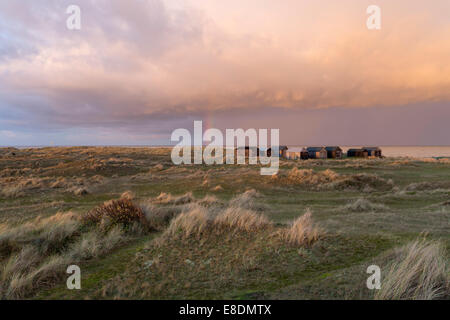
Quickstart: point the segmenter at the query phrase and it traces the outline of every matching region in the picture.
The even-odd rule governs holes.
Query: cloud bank
[[[100,127],[107,131],[146,131],[161,137],[169,130],[191,119],[222,113],[235,114],[247,110],[318,110],[336,108],[366,108],[438,104],[448,105],[450,98],[450,2],[438,0],[431,4],[420,1],[377,1],[382,10],[382,27],[380,31],[367,30],[366,25],[368,1],[347,0],[341,1],[324,1],[317,5],[311,1],[217,1],[149,0],[19,1],[8,0],[0,2],[0,123],[9,138],[22,126],[50,133],[54,130],[93,130]],[[81,7],[82,30],[76,31],[66,29],[66,7],[75,3]]]

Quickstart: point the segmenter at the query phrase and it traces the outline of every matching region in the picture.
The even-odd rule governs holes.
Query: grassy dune
[[[30,298],[49,299],[109,299],[113,298],[174,299],[192,298],[271,299],[450,299],[449,273],[450,241],[450,164],[448,160],[389,159],[281,161],[278,176],[260,176],[258,166],[233,165],[213,166],[200,165],[176,166],[171,164],[169,148],[78,148],[0,149],[0,297],[4,299]],[[79,264],[82,274],[82,290],[67,290],[65,269],[71,264]],[[382,271],[382,289],[373,291],[366,288],[367,266],[378,264]]]

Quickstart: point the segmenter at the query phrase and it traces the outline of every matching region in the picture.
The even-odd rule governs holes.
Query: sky
[[[296,145],[450,145],[450,1],[392,0],[304,0],[220,0],[41,0],[1,0],[0,5],[0,146],[65,145],[168,145],[173,129],[182,128],[193,130],[193,120],[204,120],[204,128],[279,128],[281,144]],[[78,5],[81,10],[81,30],[69,30],[66,25],[68,5]],[[366,26],[368,5],[381,7],[381,30],[369,30]]]

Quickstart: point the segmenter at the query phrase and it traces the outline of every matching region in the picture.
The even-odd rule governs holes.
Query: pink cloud
[[[238,112],[243,109],[280,108],[298,109],[351,108],[382,106],[406,106],[419,103],[448,103],[450,99],[450,2],[438,0],[431,4],[420,1],[377,1],[382,10],[382,30],[370,31],[365,28],[367,1],[350,0],[313,2],[309,1],[245,1],[126,1],[107,1],[78,1],[82,10],[83,28],[79,33],[65,29],[65,8],[60,1],[37,2],[29,0],[25,6],[9,1],[0,3],[0,20],[6,36],[0,39],[0,103],[3,107],[22,111],[41,125],[46,121],[64,126],[110,126],[129,125],[141,119],[174,118],[214,111]]]

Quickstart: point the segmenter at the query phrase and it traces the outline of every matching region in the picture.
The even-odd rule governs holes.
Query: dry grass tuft
[[[22,177],[18,177],[20,178],[15,178],[5,185],[1,185],[0,195],[5,198],[16,198],[24,196],[30,191],[35,190],[41,189],[45,187],[49,179],[47,178],[38,178],[34,177],[30,178]]]
[[[239,195],[231,199],[229,203],[231,207],[235,207],[259,211],[263,211],[268,208],[261,202],[257,199],[262,197],[261,196],[259,192],[258,192],[254,189],[250,189]]]
[[[65,189],[69,188],[73,186],[65,177],[58,177],[55,181],[50,184],[50,188],[57,189],[63,188]]]
[[[22,249],[18,254],[13,255],[8,259],[0,270],[0,279],[2,283],[7,282],[11,278],[14,273],[24,273],[29,271],[30,267],[37,264],[41,260],[41,256],[38,250],[34,246],[30,245],[25,245]]]
[[[158,230],[162,230],[168,226],[171,220],[183,212],[189,211],[193,208],[200,206],[208,208],[212,211],[217,210],[222,204],[216,196],[212,195],[207,195],[200,199],[195,199],[191,192],[179,197],[174,197],[170,194],[162,193],[156,199],[151,199],[141,202],[140,206],[145,216],[147,223],[151,229]],[[157,206],[157,204],[164,204],[164,206]]]
[[[162,230],[167,227],[172,219],[176,216],[182,212],[182,208],[177,206],[159,207],[156,206],[150,202],[148,202],[141,204],[141,208],[144,213],[147,224],[150,229],[155,230]]]
[[[191,204],[187,211],[183,212],[173,219],[165,233],[165,238],[170,237],[176,237],[187,238],[191,237],[199,238],[203,235],[212,233],[216,234],[230,231],[255,232],[265,229],[271,226],[271,222],[264,216],[248,209],[232,206],[223,210],[219,210],[216,208],[208,208],[195,204]]]
[[[237,207],[230,207],[221,213],[217,215],[214,220],[214,224],[216,228],[220,228],[229,229],[237,231],[252,232],[256,232],[265,229],[271,225],[271,223],[266,216],[257,213],[253,211]]]
[[[216,205],[220,203],[220,201],[216,196],[212,195],[207,195],[203,198],[198,200],[196,203],[203,206],[208,207]]]
[[[87,195],[90,193],[86,190],[88,189],[82,188],[77,188],[73,189],[73,194],[76,196],[82,196]]]
[[[287,178],[291,183],[305,185],[311,185],[315,186],[316,185],[329,183],[335,181],[339,178],[339,174],[329,169],[324,171],[316,172],[311,169],[299,169],[295,167],[289,171]]]
[[[0,298],[14,299],[26,297],[33,294],[36,290],[52,286],[57,281],[61,280],[68,265],[105,254],[129,238],[121,226],[111,227],[109,231],[97,228],[85,230],[81,220],[77,214],[69,213],[58,213],[49,217],[39,217],[15,227],[3,224],[0,228],[0,259],[2,263],[0,269]],[[136,229],[133,224],[130,228]]]
[[[122,199],[134,200],[136,197],[136,196],[133,192],[128,190],[128,191],[123,192],[120,197]]]
[[[424,162],[435,163],[446,164],[450,163],[450,158],[418,158],[414,160]]]
[[[3,187],[0,194],[5,198],[17,198],[22,196],[25,194],[22,186],[20,185],[9,185],[11,186],[7,186]]]
[[[58,256],[53,256],[36,268],[27,273],[21,273],[17,272],[12,275],[9,282],[9,285],[6,291],[5,296],[10,299],[19,299],[25,297],[36,290],[38,288],[47,287],[52,283],[61,279],[65,267],[67,267],[69,262],[64,257]]]
[[[76,241],[70,245],[67,249],[56,254],[49,256],[44,255],[37,250],[32,245],[26,246],[17,254],[12,256],[0,271],[0,277],[2,284],[0,291],[0,297],[11,299],[19,299],[30,295],[38,289],[49,287],[64,277],[64,271],[69,265],[78,263],[81,261],[100,256],[110,251],[122,243],[127,239],[121,228],[115,227],[106,234],[97,230],[84,234]]]
[[[409,160],[403,159],[405,160],[396,160],[388,164],[388,165],[393,166],[402,166],[411,164],[412,162],[413,161]]]
[[[211,191],[216,192],[223,191],[223,187],[219,185],[215,186],[215,187],[211,189]]]
[[[163,164],[156,164],[151,170],[157,171],[161,171],[165,169],[164,168]]]
[[[450,298],[450,275],[444,247],[441,243],[437,242],[422,240],[417,240],[399,249],[397,253],[397,258],[392,264],[389,272],[382,281],[381,289],[375,294],[375,299],[383,299],[396,300],[400,299],[415,300],[422,300],[443,299]]]
[[[0,269],[0,298],[14,299],[26,297],[34,293],[37,289],[41,289],[52,285],[63,277],[65,268],[71,264],[107,253],[126,240],[128,236],[119,226],[111,228],[107,231],[97,228],[86,230],[77,214],[69,213],[58,213],[49,217],[39,217],[15,227],[4,224],[0,226],[0,259],[2,263]]]
[[[374,174],[360,173],[362,174],[357,174],[342,176],[342,178],[323,186],[322,190],[364,190],[391,190],[394,186],[393,180],[388,180],[381,178]]]
[[[78,216],[70,212],[66,213],[59,213],[47,218],[38,217],[30,221],[16,227],[4,226],[0,233],[0,258],[9,256],[13,253],[18,251],[27,244],[33,243],[34,247],[42,254],[52,251],[56,251],[65,244],[64,241],[78,234],[80,226],[80,222]]]
[[[206,208],[199,206],[194,206],[187,212],[182,213],[172,220],[169,226],[165,232],[165,236],[171,237],[175,237],[180,236],[183,238],[188,238],[192,236],[200,237],[201,235],[209,230],[213,222],[213,218]]]
[[[176,205],[186,204],[191,203],[195,201],[195,199],[193,196],[192,192],[189,192],[181,196],[177,197],[173,200],[173,203]]]
[[[79,261],[89,259],[93,257],[97,257],[106,253],[110,251],[117,246],[122,243],[126,240],[126,236],[124,232],[121,228],[116,226],[111,229],[108,233],[104,234],[95,230],[82,235],[80,239],[76,242],[72,244],[68,251],[65,255],[70,261]]]
[[[311,245],[318,240],[324,234],[319,228],[315,226],[312,217],[312,213],[308,208],[306,213],[298,218],[292,223],[291,227],[287,229],[282,231],[282,238],[287,242],[294,245],[307,246]]]
[[[164,204],[168,203],[172,201],[173,197],[172,195],[164,192],[161,192],[158,196],[154,201],[155,203],[159,203]]]
[[[175,197],[177,196],[173,196],[169,193],[165,193],[163,192],[152,202],[160,204],[173,204],[178,205],[191,203],[195,201],[195,199],[193,196],[192,192],[189,192],[181,196]]]
[[[382,212],[388,210],[388,207],[382,204],[377,204],[370,201],[364,198],[360,198],[350,203],[349,203],[341,208],[341,210],[345,211],[356,212]]]
[[[439,184],[431,182],[428,182],[424,181],[426,182],[412,183],[406,186],[404,190],[407,191],[411,192],[414,191],[427,191],[439,189],[441,187]]]

